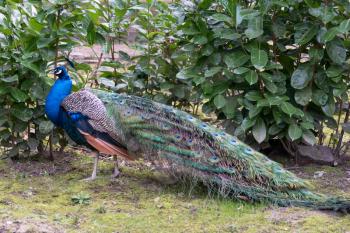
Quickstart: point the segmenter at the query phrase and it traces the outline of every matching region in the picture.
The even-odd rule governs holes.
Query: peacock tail
[[[95,95],[103,102],[108,117],[115,125],[109,128],[114,134],[119,135],[120,142],[126,147],[130,157],[137,158],[141,157],[159,164],[180,176],[186,176],[201,182],[209,188],[219,192],[222,196],[260,202],[267,202],[283,206],[293,205],[311,207],[319,209],[330,209],[346,211],[350,210],[350,201],[335,197],[329,197],[310,191],[311,185],[306,181],[286,170],[278,163],[271,160],[264,155],[256,151],[233,136],[208,124],[203,122],[189,114],[166,105],[160,104],[144,98],[89,89],[89,91]]]

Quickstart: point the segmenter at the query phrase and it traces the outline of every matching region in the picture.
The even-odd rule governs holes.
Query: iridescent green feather
[[[136,141],[138,145],[137,149],[129,148],[138,155],[156,161],[164,160],[169,167],[180,175],[188,175],[219,191],[222,195],[236,198],[241,196],[254,201],[266,201],[283,206],[294,205],[312,207],[323,209],[349,209],[350,205],[348,201],[335,198],[329,198],[309,191],[310,186],[308,182],[297,177],[292,173],[286,170],[279,164],[271,160],[264,155],[254,150],[234,137],[193,117],[189,114],[159,103],[143,98],[100,91],[90,90],[104,102],[110,117],[114,120],[117,129],[121,130],[126,140],[124,143],[128,146],[129,141]]]

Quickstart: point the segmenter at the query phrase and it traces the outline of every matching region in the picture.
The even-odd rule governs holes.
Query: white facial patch
[[[62,73],[62,70],[58,70],[59,71],[55,72],[56,75],[60,75],[58,74]]]

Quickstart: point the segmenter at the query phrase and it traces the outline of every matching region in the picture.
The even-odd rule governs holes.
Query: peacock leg
[[[96,179],[98,167],[99,153],[100,152],[95,152],[95,156],[93,170],[91,177],[84,179],[86,181],[90,181]]]
[[[120,172],[118,166],[118,162],[116,154],[115,156],[114,154],[113,159],[115,164],[114,171],[112,175],[112,178],[115,178],[119,176],[120,174]]]

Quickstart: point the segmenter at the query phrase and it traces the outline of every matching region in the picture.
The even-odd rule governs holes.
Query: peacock
[[[161,104],[145,98],[93,89],[85,89],[72,93],[72,81],[64,66],[54,68],[54,74],[58,77],[51,89],[46,99],[45,111],[48,118],[58,127],[63,128],[70,138],[78,144],[88,147],[96,152],[91,180],[96,179],[99,153],[111,155],[115,158],[121,156],[129,160],[144,159],[170,171],[180,177],[190,178],[203,184],[225,197],[260,202],[272,203],[281,206],[300,206],[321,209],[327,209],[346,212],[350,210],[350,200],[338,197],[330,197],[310,191],[311,185],[305,180],[299,178],[291,172],[286,170],[278,163],[271,160],[229,134],[197,119],[189,114],[166,105]],[[119,171],[116,161],[113,177],[119,176]]]

